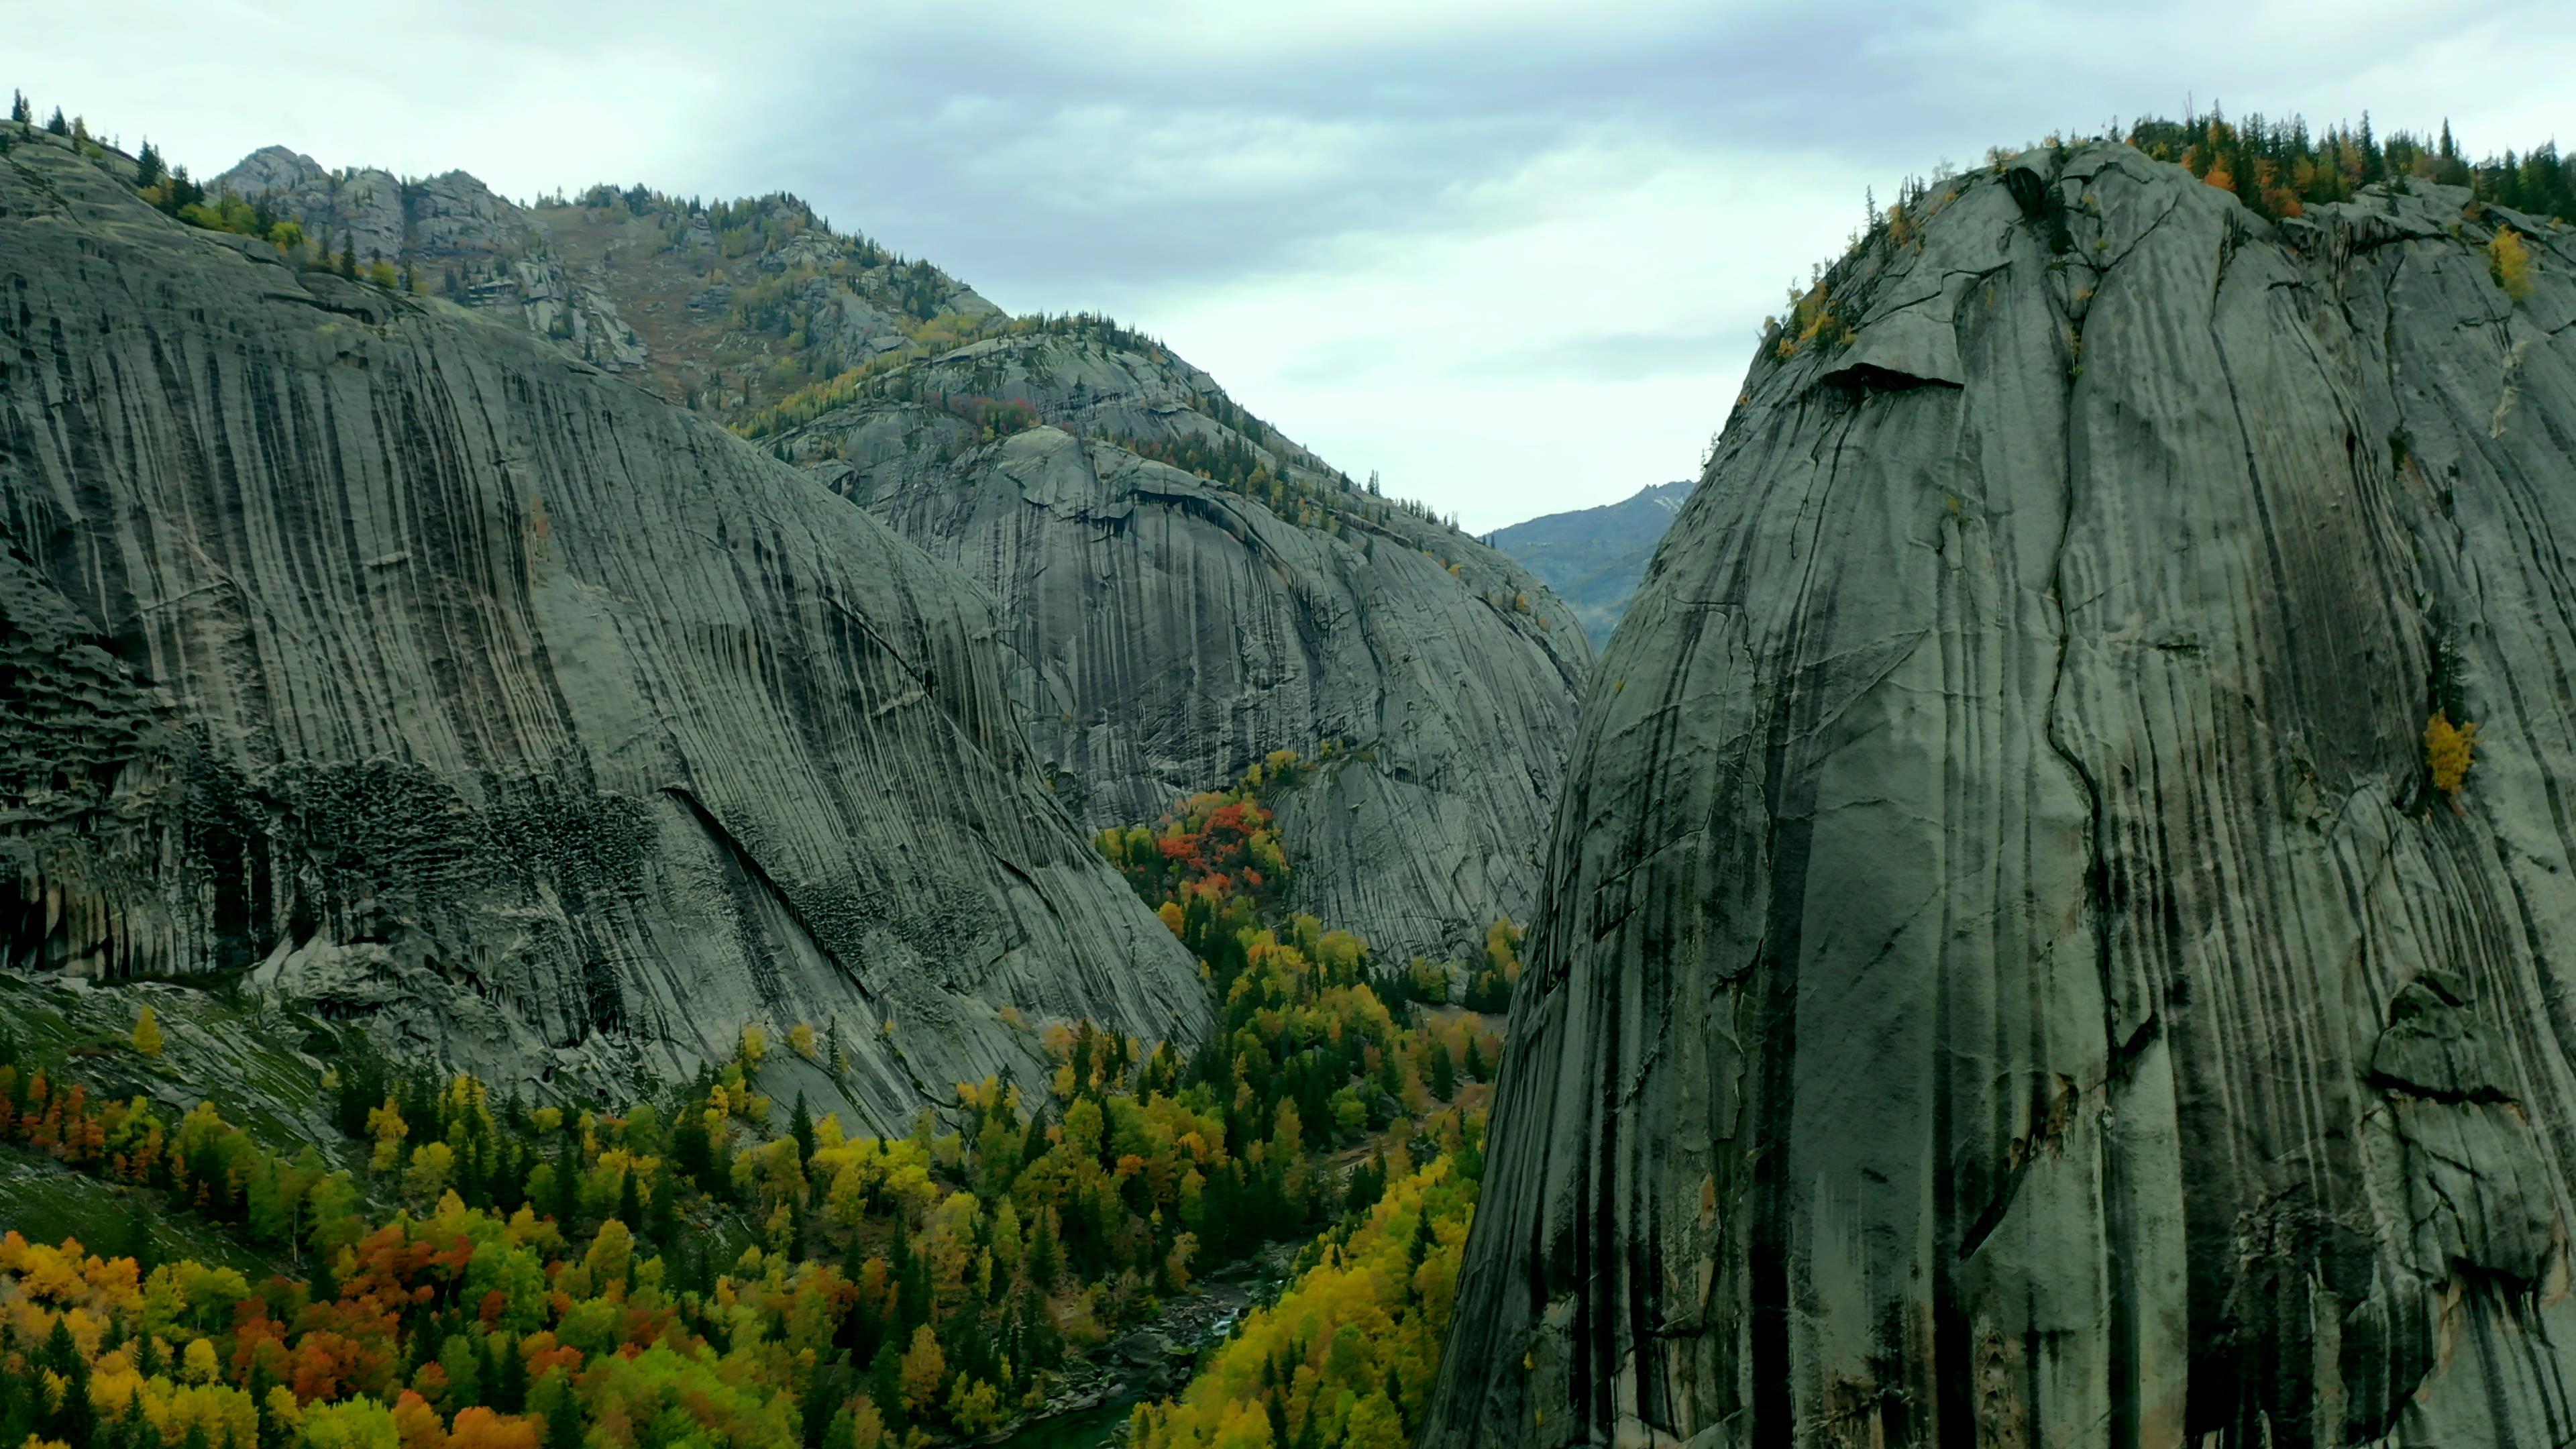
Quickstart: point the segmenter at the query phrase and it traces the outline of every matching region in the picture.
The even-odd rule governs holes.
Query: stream
[[[1224,1342],[1245,1313],[1276,1300],[1302,1242],[1276,1243],[1253,1259],[1203,1282],[1200,1289],[1168,1305],[1151,1319],[1103,1345],[1082,1364],[1069,1367],[1053,1399],[1065,1405],[980,1442],[987,1449],[1100,1449],[1121,1442],[1134,1404],[1177,1394],[1209,1351]]]

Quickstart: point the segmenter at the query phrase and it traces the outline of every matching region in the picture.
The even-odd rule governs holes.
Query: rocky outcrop
[[[2576,247],[2547,225],[2423,183],[2273,222],[2126,146],[2084,145],[1950,183],[1828,275],[1831,326],[1769,339],[1715,457],[1593,677],[1499,1088],[1484,1186],[1426,1444],[2520,1445],[2565,1443],[2576,1417],[2567,1234],[2576,1160],[2576,839],[2560,803],[2576,785],[2576,599],[2563,536],[2576,483]],[[2422,734],[2437,708],[2484,726],[2457,808],[2428,779]],[[2500,289],[2485,244],[2510,224],[2539,258],[2527,298]]]
[[[987,1071],[1029,1076],[1039,1021],[1085,1015],[1146,1038],[1197,1033],[1207,1009],[1191,963],[1046,794],[1009,707],[987,604],[972,587],[810,480],[721,431],[462,309],[287,266],[268,242],[183,228],[70,148],[20,132],[0,161],[0,658],[13,706],[0,721],[0,935],[10,968],[103,977],[236,975],[373,1030],[388,1047],[523,1084],[682,1076],[729,1049],[742,1023],[811,1021],[850,1062],[789,1063],[781,1088],[844,1101],[881,1127]]]
[[[406,181],[375,167],[328,171],[311,158],[277,145],[256,151],[216,179],[209,190],[263,203],[285,219],[295,220],[327,254],[345,246],[357,262],[404,267],[422,290],[435,278],[444,294],[464,305],[518,315],[525,327],[570,355],[609,371],[641,371],[648,361],[648,347],[623,317],[605,279],[594,272],[577,272],[551,251],[535,215],[500,197],[470,174],[457,170],[421,181]]]
[[[407,182],[380,168],[327,169],[310,157],[275,144],[252,153],[208,184],[210,193],[266,202],[279,217],[295,220],[311,235],[335,249],[346,241],[359,262],[428,263],[461,257],[482,258],[520,248],[530,226],[526,212],[459,170],[420,182]]]
[[[1589,649],[1567,610],[1519,565],[1450,528],[1362,492],[1225,399],[1212,379],[1160,349],[1108,328],[1069,328],[995,337],[909,368],[886,390],[831,413],[778,443],[927,550],[956,563],[999,597],[1011,638],[1011,683],[1040,759],[1075,812],[1095,828],[1153,821],[1183,794],[1223,786],[1277,749],[1332,757],[1281,806],[1295,907],[1360,934],[1390,958],[1464,956],[1497,918],[1526,916]],[[1145,454],[1249,471],[1223,485]],[[1012,411],[1047,423],[1012,432]]]

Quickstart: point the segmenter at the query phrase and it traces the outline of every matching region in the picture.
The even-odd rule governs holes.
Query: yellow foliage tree
[[[371,1155],[371,1169],[380,1172],[392,1171],[402,1163],[401,1144],[409,1130],[396,1100],[390,1094],[382,1105],[369,1111],[366,1126],[375,1145]]]
[[[2534,264],[2528,246],[2514,229],[2508,226],[2499,228],[2489,245],[2491,275],[2499,287],[2516,300],[2528,298],[2534,290],[2533,270]]]
[[[141,1008],[131,1038],[133,1049],[146,1056],[157,1057],[163,1051],[164,1042],[154,1009],[148,1004]]]
[[[939,1403],[939,1390],[947,1375],[945,1356],[930,1326],[924,1323],[915,1329],[909,1347],[900,1359],[900,1384],[906,1406],[917,1413]]]
[[[2436,786],[2447,795],[2456,796],[2462,787],[2470,767],[2479,726],[2474,722],[2454,727],[2445,711],[2437,711],[2425,727],[2424,738],[2427,765]]]

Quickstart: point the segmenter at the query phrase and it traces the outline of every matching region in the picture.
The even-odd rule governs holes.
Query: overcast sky
[[[516,198],[605,180],[709,197],[789,189],[845,227],[941,264],[1011,311],[1098,309],[1163,337],[1250,407],[1356,476],[1382,469],[1389,492],[1426,498],[1478,531],[1688,475],[1736,392],[1762,316],[1861,219],[1864,190],[2045,135],[2216,100],[2229,109],[2430,129],[2448,117],[2474,152],[2576,137],[2576,3],[2499,0],[2470,9],[2386,0],[2208,5],[1603,3],[1598,0],[1025,3],[717,4],[702,0],[476,0],[387,11],[302,0],[0,0],[0,80],[211,175],[262,143],[410,174],[465,168]]]

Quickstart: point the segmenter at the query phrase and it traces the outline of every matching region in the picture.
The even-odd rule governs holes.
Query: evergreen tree
[[[165,174],[163,159],[156,147],[147,139],[142,144],[136,160],[135,184],[138,190],[148,190],[162,180]],[[138,1024],[137,1037],[142,1034]]]
[[[665,1178],[656,1183],[653,1196],[646,1210],[650,1221],[650,1234],[654,1243],[665,1252],[672,1250],[679,1241],[678,1220],[676,1210],[677,1182]]]
[[[908,1426],[908,1416],[905,1411],[902,1390],[902,1354],[897,1341],[899,1335],[888,1334],[878,1348],[869,1370],[869,1398],[877,1405],[889,1433],[899,1433]]]
[[[1455,1095],[1457,1085],[1455,1067],[1444,1045],[1434,1040],[1431,1046],[1431,1071],[1430,1086],[1433,1096],[1442,1101],[1451,1100]]]
[[[11,122],[23,125],[33,123],[32,106],[22,92],[13,89],[13,99],[10,116]]]
[[[584,1435],[580,1406],[569,1382],[561,1369],[551,1371],[549,1377],[555,1388],[546,1410],[543,1449],[583,1449]]]
[[[636,1231],[644,1227],[644,1213],[634,1172],[630,1169],[622,1173],[617,1213],[618,1219]]]
[[[1052,1208],[1041,1208],[1038,1213],[1034,1233],[1025,1260],[1029,1280],[1036,1289],[1052,1290],[1061,1272],[1061,1252],[1056,1225],[1056,1215]]]
[[[89,1390],[90,1370],[71,1335],[67,1315],[57,1317],[42,1354],[43,1365],[61,1377],[64,1387],[59,1404],[51,1406],[45,1414],[44,1438],[61,1441],[72,1449],[91,1449],[98,1420]]]
[[[527,1366],[515,1343],[503,1343],[496,1346],[490,1396],[492,1407],[501,1412],[513,1414],[523,1413],[526,1409],[529,1387]]]
[[[816,1130],[808,1106],[806,1095],[801,1089],[796,1098],[791,1119],[791,1133],[796,1144],[800,1172],[812,1159],[816,1145]]]
[[[580,1155],[575,1139],[568,1134],[559,1148],[555,1168],[552,1198],[549,1208],[559,1227],[568,1234],[572,1232],[579,1214]]]
[[[45,129],[51,134],[67,137],[71,135],[71,127],[59,105],[53,112],[46,125]]]

